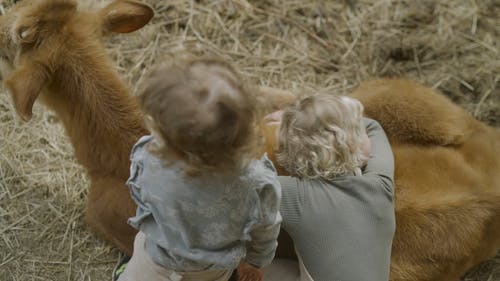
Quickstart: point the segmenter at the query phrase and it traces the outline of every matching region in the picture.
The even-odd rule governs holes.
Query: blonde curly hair
[[[363,106],[358,100],[344,96],[338,96],[323,94],[306,97],[284,111],[278,139],[279,143],[277,158],[279,162],[289,173],[302,179],[332,179],[336,177],[356,172],[365,162],[368,158],[363,154],[362,147],[366,131],[362,120]]]

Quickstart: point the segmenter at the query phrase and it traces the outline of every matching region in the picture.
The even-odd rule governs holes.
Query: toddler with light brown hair
[[[134,243],[134,253],[124,272],[119,276],[119,281],[192,280],[203,281],[228,280],[238,265],[242,263],[239,280],[252,281],[263,280],[260,268],[270,263],[274,256],[281,218],[279,213],[280,187],[273,164],[266,156],[258,158],[261,148],[261,138],[259,134],[259,120],[255,98],[232,67],[218,60],[200,60],[180,61],[159,67],[151,73],[139,98],[151,135],[142,137],[134,147],[131,156],[131,175],[127,182],[133,198],[138,205],[136,215],[129,219],[129,223],[139,230]]]

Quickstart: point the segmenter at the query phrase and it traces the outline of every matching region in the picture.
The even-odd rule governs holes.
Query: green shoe
[[[131,257],[127,255],[124,255],[117,264],[114,269],[112,275],[112,279],[113,281],[117,281],[119,277],[124,271]]]

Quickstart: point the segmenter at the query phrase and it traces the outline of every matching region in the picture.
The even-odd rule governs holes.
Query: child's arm
[[[278,110],[282,109],[292,104],[296,101],[297,97],[296,95],[288,91],[269,87],[265,86],[258,86],[256,91],[256,95],[260,106],[264,111],[264,113],[269,113]]]
[[[383,129],[377,121],[368,118],[364,118],[364,122],[366,127],[367,133],[371,143],[371,156],[366,165],[363,171],[363,175],[372,175],[380,178],[384,186],[392,192],[394,184],[394,157],[387,137]]]
[[[251,240],[247,244],[247,254],[244,261],[249,264],[257,268],[260,268],[271,263],[271,262],[274,257],[277,246],[277,239],[280,229],[280,224],[282,219],[279,213],[281,190],[279,183],[276,178],[274,183],[267,184],[259,190],[260,204],[260,223],[253,228],[250,232]]]

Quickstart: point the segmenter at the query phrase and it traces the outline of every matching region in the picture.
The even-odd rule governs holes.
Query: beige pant
[[[267,281],[314,281],[306,269],[299,255],[299,262],[285,259],[275,259],[271,265],[267,266],[264,270],[264,280]]]
[[[227,281],[231,276],[233,270],[213,270],[193,272],[177,272],[163,267],[155,263],[149,256],[145,250],[145,233],[139,232],[136,236],[134,243],[134,250],[133,255],[126,267],[125,271],[119,277],[118,281]]]

